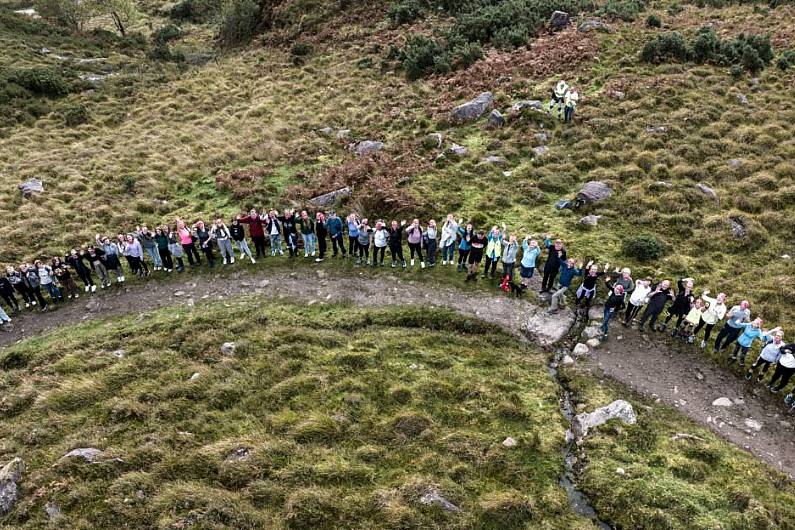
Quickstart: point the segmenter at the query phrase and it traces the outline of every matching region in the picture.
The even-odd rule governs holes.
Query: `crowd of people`
[[[630,268],[610,268],[609,264],[582,263],[569,256],[563,240],[547,235],[541,238],[511,233],[504,224],[484,231],[449,213],[439,227],[433,218],[424,224],[418,220],[371,220],[352,213],[343,219],[334,212],[276,211],[261,213],[254,209],[229,220],[217,217],[208,225],[201,219],[190,224],[179,218],[171,225],[136,227],[135,231],[110,236],[97,234],[92,244],[70,249],[63,255],[7,267],[5,276],[0,276],[0,295],[13,315],[28,308],[44,310],[91,292],[125,282],[127,273],[143,278],[158,270],[167,274],[201,266],[232,265],[239,259],[254,262],[267,256],[303,257],[318,262],[337,257],[353,261],[353,267],[432,268],[438,265],[455,267],[468,283],[483,279],[497,280],[504,291],[520,294],[529,287],[537,267],[541,278],[540,297],[549,299],[549,314],[554,314],[567,306],[567,293],[573,290],[575,313],[588,311],[602,281],[606,290],[600,340],[607,340],[611,321],[620,320],[622,326],[671,334],[693,345],[700,338],[700,348],[706,349],[715,328],[719,328],[712,347],[714,355],[729,352],[728,362],[745,369],[748,353],[758,340],[762,351],[744,374],[747,380],[763,381],[770,367],[776,366],[767,386],[773,394],[784,390],[795,372],[795,343],[785,343],[781,328],[764,329],[762,318],[751,318],[750,304],[744,300],[729,307],[729,298],[724,292],[712,297],[706,288],[697,294],[694,278],[680,278],[674,286],[670,279],[634,279]],[[12,320],[0,306],[0,320],[5,324]],[[795,412],[794,389],[785,398]],[[536,264],[546,252],[543,264]]]

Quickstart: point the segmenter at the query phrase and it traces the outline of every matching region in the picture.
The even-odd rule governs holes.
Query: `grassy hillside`
[[[267,299],[247,297],[234,301],[173,308],[126,318],[88,323],[0,349],[2,462],[19,455],[27,462],[18,506],[1,521],[7,528],[42,528],[48,524],[44,507],[53,502],[63,514],[51,523],[61,528],[112,528],[122,519],[128,528],[551,528],[592,528],[589,521],[574,516],[558,483],[566,425],[558,409],[558,386],[547,374],[545,355],[521,344],[498,328],[444,311],[429,312],[414,308],[366,310],[345,306],[284,306]],[[588,444],[584,480],[603,517],[621,528],[786,528],[792,517],[792,484],[745,453],[661,406],[632,400],[641,418],[637,427],[609,425],[594,432]],[[624,394],[569,371],[582,410],[590,410]],[[431,487],[462,509],[452,514],[419,501]],[[103,450],[96,464],[61,457],[78,446]],[[675,444],[666,440],[674,432],[691,432],[702,441]],[[232,340],[237,344],[233,356],[222,355],[221,343]],[[519,443],[511,449],[501,444],[510,435]],[[616,466],[625,467],[627,475],[617,480]]]

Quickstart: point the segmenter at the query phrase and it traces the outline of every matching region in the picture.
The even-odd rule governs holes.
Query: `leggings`
[[[463,266],[467,264],[470,251],[470,249],[463,249],[459,248],[459,253],[458,264]]]
[[[675,327],[678,328],[680,327],[685,316],[685,313],[679,313],[673,312],[669,310],[668,314],[665,320],[665,324],[667,325],[675,315],[677,318]]]
[[[174,268],[173,265],[172,255],[170,251],[166,248],[164,249],[159,249],[159,254],[164,268],[170,271]]]
[[[201,263],[201,260],[198,253],[194,243],[190,243],[188,244],[182,244],[183,250],[187,257],[188,261],[191,266],[197,265]],[[259,258],[259,252],[257,256]]]
[[[485,261],[484,276],[488,275],[490,270],[492,274],[496,273],[496,267],[499,260],[499,256],[494,258],[487,256]]]
[[[140,267],[138,258],[131,256],[125,256],[129,266],[132,274],[140,274]]]
[[[424,262],[421,247],[421,243],[413,243],[409,242],[410,255],[410,259],[414,260],[415,251],[420,262]]]
[[[369,244],[364,245],[360,243],[358,245],[358,251],[360,260],[365,261],[369,260]]]
[[[34,301],[34,298],[31,291],[28,286],[23,283],[18,283],[20,284],[15,285],[15,288],[22,297],[25,303],[30,303]]]
[[[258,258],[266,256],[265,245],[265,236],[252,236],[252,240],[254,244],[255,248],[256,257]],[[190,255],[189,257],[189,263],[190,261]]]
[[[647,305],[645,310],[641,318],[639,325],[642,327],[648,319],[650,328],[654,328],[656,322],[663,310],[663,307],[659,307],[655,306]]]
[[[318,256],[320,260],[324,259],[326,253],[327,245],[325,236],[316,236],[316,240],[318,249]]]
[[[212,245],[208,244],[207,246],[203,246],[202,248],[202,252],[204,253],[210,267],[214,267],[215,262]]]
[[[78,275],[85,286],[93,286],[94,284],[91,274],[90,270],[85,268],[81,268],[76,270]]]
[[[746,357],[750,347],[743,346],[738,343],[736,343],[732,357],[732,359],[737,358],[739,354],[739,356],[741,365],[745,363]]]
[[[544,270],[542,282],[542,291],[550,291],[553,287],[559,270],[555,268],[551,269],[547,269],[545,266]]]
[[[795,368],[787,368],[780,364],[777,364],[776,369],[770,382],[770,388],[776,388],[779,390],[783,389],[789,382],[791,378],[795,372]],[[779,380],[781,381],[776,387],[775,384]]]
[[[374,246],[373,259],[373,267],[378,263],[383,264],[385,255],[386,247],[384,246],[380,247],[378,246]],[[378,257],[380,252],[380,260]]]
[[[581,285],[578,289],[576,293],[576,305],[579,306],[582,301],[585,300],[585,306],[590,308],[590,304],[596,293],[596,287],[591,289],[587,289]],[[612,313],[611,316],[612,319]]]
[[[740,334],[742,328],[733,328],[726,322],[719,332],[714,345],[714,351],[722,351],[729,347],[732,342],[736,341]]]
[[[694,336],[698,334],[703,327],[705,330],[704,341],[708,341],[710,337],[712,331],[716,324],[708,324],[702,319],[696,327],[693,332]]]
[[[772,363],[764,359],[760,356],[749,369],[748,373],[752,375],[757,367],[761,366],[761,370],[759,376],[760,380],[765,375]]]
[[[343,256],[347,255],[344,244],[343,235],[344,234],[340,233],[330,237],[333,251],[333,256],[336,256],[340,251]]]
[[[2,297],[10,307],[13,313],[19,310],[19,305],[13,293],[13,292],[5,292],[0,294]]]
[[[31,287],[31,292],[40,305],[41,309],[47,306],[47,303],[43,297],[39,286],[35,286],[37,287]]]
[[[398,261],[405,262],[405,259],[403,254],[402,245],[395,245],[390,247],[390,251],[391,259],[394,263]]]
[[[358,248],[358,235],[356,236],[350,236],[348,237],[349,241],[348,249],[348,253],[352,256],[356,255]]]
[[[642,306],[636,305],[630,303],[627,307],[625,314],[625,323],[628,324],[636,317],[640,310]]]

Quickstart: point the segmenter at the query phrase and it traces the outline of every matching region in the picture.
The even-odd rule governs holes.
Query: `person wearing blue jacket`
[[[348,255],[353,258],[357,255],[358,249],[358,241],[360,220],[355,213],[351,213],[346,219],[346,223],[348,231],[349,246],[348,247]]]
[[[761,328],[763,322],[761,318],[756,318],[753,322],[741,324],[741,333],[737,340],[733,354],[729,359],[729,365],[738,360],[738,353],[740,361],[739,365],[744,368],[747,353],[757,338],[760,339],[765,343],[769,340],[771,335],[781,330],[780,326],[767,331]]]
[[[541,252],[541,250],[536,240],[527,235],[522,244],[523,255],[520,264],[520,276],[522,284],[528,287],[530,280],[534,274],[537,259]]]
[[[467,266],[469,254],[471,250],[470,242],[475,236],[473,225],[469,222],[465,228],[459,226],[458,231],[461,237],[458,249],[459,251],[458,267],[457,268],[458,272],[464,271]]]
[[[556,313],[560,306],[562,308],[566,306],[565,295],[569,288],[574,277],[582,275],[582,264],[579,269],[575,265],[575,261],[572,257],[561,264],[558,279],[559,284],[558,288],[551,297],[551,305],[549,313]],[[586,269],[591,266],[591,261],[586,265]]]
[[[332,257],[336,257],[339,251],[344,259],[346,256],[346,251],[343,239],[344,235],[344,229],[342,221],[333,210],[331,211],[326,221],[326,229],[330,238],[333,250],[333,254]]]

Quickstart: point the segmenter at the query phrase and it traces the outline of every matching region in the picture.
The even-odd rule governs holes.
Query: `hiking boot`
[[[753,373],[750,371],[746,373],[745,377],[746,381],[750,381],[752,379]]]
[[[729,356],[728,363],[729,365],[733,364],[737,359],[736,356],[731,356],[730,358]]]
[[[693,344],[695,340],[695,336],[691,335],[687,337],[687,340],[688,344]]]
[[[665,332],[667,328],[667,323],[664,323],[660,325],[658,329],[659,332]]]
[[[756,381],[758,382],[762,382],[764,378],[765,373],[763,373],[758,376]]]
[[[705,340],[702,340],[700,344],[700,347],[702,350],[706,348],[707,344]]]
[[[776,394],[780,392],[781,390],[781,388],[779,387],[771,387],[770,390],[771,393]]]

